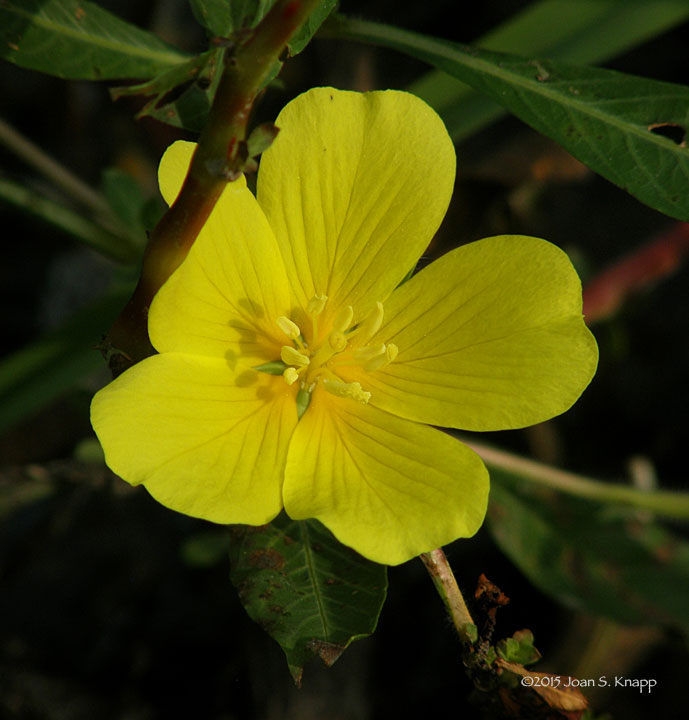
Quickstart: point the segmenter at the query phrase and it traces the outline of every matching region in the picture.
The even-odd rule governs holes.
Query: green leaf
[[[215,48],[187,60],[166,71],[147,82],[135,85],[115,87],[110,90],[114,101],[124,96],[135,95],[154,96],[137,114],[137,118],[150,117],[170,125],[199,133],[204,125],[220,79],[225,48]]]
[[[645,0],[627,0],[623,3],[618,0],[543,0],[532,4],[500,26],[472,43],[484,49],[499,52],[546,56],[578,64],[601,63],[663,32],[689,18],[689,4],[684,0],[656,0],[652,4]],[[406,88],[433,106],[441,114],[455,142],[465,138],[489,122],[505,114],[505,110],[499,105],[452,76],[434,69]]]
[[[322,0],[321,2],[307,18],[305,22],[293,36],[288,44],[289,52],[290,56],[294,56],[302,52],[308,44],[321,25],[333,11],[337,4],[337,0]]]
[[[277,0],[190,0],[192,10],[199,23],[213,36],[226,38],[235,33],[245,28],[254,28],[273,6]]]
[[[99,80],[122,78],[148,78],[185,61],[188,56],[149,33],[120,19],[87,0],[1,0],[0,5],[0,56],[22,67],[47,73],[61,78]]]
[[[190,0],[191,6],[196,18],[209,32],[212,36],[227,37],[245,28],[254,28],[274,5],[275,0],[219,0]],[[301,53],[321,25],[336,7],[338,0],[322,0],[291,39],[288,45],[290,57]]]
[[[512,637],[499,641],[496,647],[498,655],[507,661],[523,665],[531,664],[536,662],[541,658],[541,654],[534,646],[534,637],[532,631],[525,629],[514,633]]]
[[[272,637],[281,645],[295,681],[299,684],[304,663],[314,655],[318,656],[328,665],[332,665],[352,641],[369,635],[374,631],[386,594],[387,576],[385,567],[368,561],[338,542],[327,529],[315,520],[293,521],[283,513],[272,524],[260,527],[234,526],[231,550],[231,579],[248,614]]]
[[[564,604],[623,623],[673,625],[689,633],[689,543],[660,526],[644,514],[529,488],[504,472],[491,472],[492,480],[489,528],[498,545],[536,586]]]
[[[689,88],[602,69],[575,66],[549,60],[528,60],[511,55],[493,53],[369,22],[347,19],[340,27],[338,34],[377,43],[401,51],[425,61],[463,80],[502,105],[537,130],[557,141],[578,159],[649,206],[679,220],[689,220],[689,150],[684,139],[688,124]],[[677,142],[664,136],[662,128],[673,128],[680,136]]]
[[[95,347],[131,295],[131,286],[113,291],[80,312],[59,330],[4,358],[0,363],[0,432],[4,432],[20,421],[41,409],[70,389],[89,374],[105,366],[103,359]]]
[[[255,27],[276,2],[276,0],[190,0],[190,4],[195,17],[204,28],[213,36],[226,38],[242,29]]]
[[[270,147],[277,136],[280,129],[271,122],[267,122],[259,125],[254,128],[246,141],[247,145],[247,152],[249,157],[256,157],[262,153]]]
[[[232,14],[234,8],[243,4],[242,2],[230,2],[227,0],[190,0],[191,9],[198,22],[209,32],[211,36],[222,37],[228,37],[236,28]]]

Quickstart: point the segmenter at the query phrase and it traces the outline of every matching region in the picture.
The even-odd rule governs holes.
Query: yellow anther
[[[340,352],[344,351],[347,345],[347,339],[343,332],[339,331],[333,331],[328,338],[328,342],[331,348],[336,352]]]
[[[364,369],[369,372],[373,372],[386,366],[394,360],[397,356],[399,351],[397,346],[391,343],[387,345],[386,344],[384,353],[377,355],[364,364]]]
[[[336,396],[354,400],[365,405],[369,400],[372,393],[362,390],[360,383],[356,382],[351,383],[347,383],[326,379],[323,380],[323,386],[326,391]]]
[[[327,301],[328,297],[323,294],[317,294],[311,298],[307,304],[306,312],[310,315],[319,315],[323,310]]]
[[[282,346],[280,356],[284,364],[299,367],[304,367],[308,365],[310,361],[309,357],[290,346]]]
[[[351,325],[354,315],[353,309],[351,304],[340,309],[335,318],[333,324],[333,330],[344,333]]]
[[[357,348],[353,353],[354,360],[358,363],[364,363],[380,356],[385,357],[386,349],[386,344],[376,344],[378,345],[366,346]]]
[[[293,340],[297,339],[300,336],[301,332],[299,328],[295,323],[285,316],[281,316],[277,318],[276,322],[281,331],[289,338]]]
[[[298,379],[299,375],[298,371],[293,367],[287,367],[283,373],[283,377],[288,385],[291,385]]]
[[[360,339],[362,343],[365,343],[377,333],[383,323],[384,311],[383,304],[377,301],[376,306],[362,322],[359,328]]]

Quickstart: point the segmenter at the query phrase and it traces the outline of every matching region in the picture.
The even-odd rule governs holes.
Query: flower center
[[[368,403],[371,393],[363,390],[359,382],[344,383],[338,375],[338,368],[357,365],[370,372],[381,369],[394,360],[398,353],[398,347],[391,343],[369,345],[370,341],[382,325],[384,313],[382,303],[377,302],[375,308],[359,324],[353,324],[354,312],[352,306],[345,306],[336,314],[329,331],[322,339],[319,335],[319,320],[327,302],[326,295],[316,295],[307,304],[306,313],[311,326],[311,344],[307,343],[301,328],[287,317],[281,316],[276,321],[279,328],[290,342],[281,348],[280,358],[285,367],[282,374],[288,385],[300,382],[297,399],[298,415],[302,416],[308,406],[312,392],[319,383],[328,393],[363,403]]]

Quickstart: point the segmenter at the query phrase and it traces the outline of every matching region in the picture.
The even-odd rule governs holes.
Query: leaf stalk
[[[441,547],[430,552],[421,554],[420,558],[424,564],[433,582],[435,588],[449,612],[450,616],[464,646],[470,645],[472,641],[470,629],[475,625],[446,556]]]

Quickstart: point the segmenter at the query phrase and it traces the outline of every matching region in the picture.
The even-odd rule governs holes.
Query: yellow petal
[[[276,121],[281,133],[262,157],[256,195],[278,239],[292,288],[303,308],[314,295],[325,294],[329,299],[324,313],[334,313],[344,306],[353,305],[357,320],[365,316],[379,300],[384,300],[415,263],[430,241],[444,216],[453,188],[456,161],[453,145],[442,122],[432,109],[415,96],[397,91],[358,93],[316,87],[287,104]]]
[[[371,342],[395,343],[400,350],[395,360],[380,370],[369,374],[343,367],[340,376],[350,381],[359,380],[371,393],[370,404],[414,421],[478,431],[518,428],[542,421],[568,410],[591,380],[597,365],[597,346],[581,315],[581,283],[567,256],[555,246],[540,239],[521,236],[502,236],[485,239],[459,248],[438,259],[398,289],[387,302],[384,325]]]
[[[159,352],[180,351],[194,354],[224,357],[231,362],[242,356],[253,359],[255,364],[275,359],[284,340],[276,323],[277,317],[289,314],[291,302],[285,271],[276,241],[263,213],[242,177],[227,186],[184,261],[155,297],[149,313],[149,331],[153,345]],[[194,144],[180,141],[169,147],[161,161],[159,177],[162,192],[168,203],[175,199],[194,150]]]
[[[264,524],[274,518],[282,507],[281,488],[289,439],[296,424],[295,394],[281,378],[246,369],[238,375],[221,359],[167,353],[148,358],[130,369],[95,395],[90,419],[105,451],[106,462],[113,471],[132,484],[144,483],[148,491],[163,505],[183,513],[220,523]]]
[[[316,518],[325,524],[339,540],[373,561],[394,565],[459,538],[470,536],[480,527],[485,513],[488,493],[487,473],[479,457],[460,442],[437,430],[401,419],[372,407],[326,395],[317,387],[310,406],[295,430],[289,449],[283,494],[286,512],[295,519]]]

